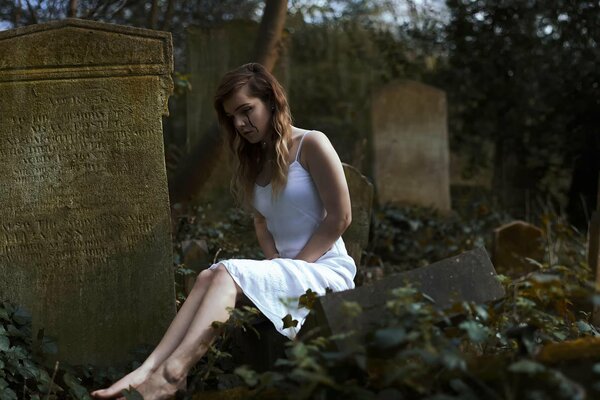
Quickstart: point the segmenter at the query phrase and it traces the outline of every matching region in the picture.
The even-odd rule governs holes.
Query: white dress
[[[354,288],[353,280],[356,273],[356,265],[347,252],[342,237],[338,238],[330,250],[313,263],[294,258],[302,249],[320,224],[326,214],[315,185],[310,175],[302,166],[298,159],[303,141],[308,131],[301,139],[295,161],[289,166],[287,184],[278,197],[273,199],[270,183],[263,187],[256,184],[254,196],[254,207],[265,217],[268,229],[274,239],[280,258],[269,260],[235,259],[225,260],[212,265],[212,270],[222,263],[243,292],[254,304],[274,325],[277,331],[291,339],[295,337],[309,312],[306,308],[298,308],[298,298],[309,289],[320,295],[325,294],[327,288],[338,291]],[[289,313],[298,323],[296,327],[283,328],[283,320]]]

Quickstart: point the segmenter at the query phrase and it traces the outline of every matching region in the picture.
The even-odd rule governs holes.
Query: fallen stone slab
[[[391,291],[396,288],[411,285],[430,297],[440,309],[448,308],[457,302],[465,301],[479,303],[493,302],[504,297],[505,293],[487,253],[484,248],[480,248],[413,270],[388,276],[372,285],[335,293],[330,293],[316,299],[312,313],[299,334],[304,335],[316,328],[320,335],[339,335],[355,332],[351,337],[335,341],[337,346],[341,350],[363,339],[366,334],[379,326],[386,313],[386,302],[392,298]],[[345,302],[358,302],[363,312],[351,319],[343,311]]]

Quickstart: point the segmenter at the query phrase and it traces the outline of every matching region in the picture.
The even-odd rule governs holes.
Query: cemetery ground
[[[594,292],[593,273],[586,264],[586,236],[572,229],[564,219],[549,207],[530,221],[542,229],[543,258],[526,260],[533,266],[531,273],[510,278],[510,270],[499,276],[506,292],[504,299],[486,304],[458,303],[446,311],[436,308],[429,297],[408,286],[395,289],[379,326],[353,347],[339,350],[333,345],[335,338],[309,334],[286,345],[286,351],[271,369],[260,371],[236,364],[230,354],[233,330],[243,327],[251,333],[256,310],[249,308],[236,310],[208,354],[191,373],[188,379],[188,398],[355,399],[538,399],[553,398],[575,399],[596,398],[600,393],[600,334],[591,323],[591,309],[600,299]],[[410,207],[385,207],[374,210],[369,245],[365,250],[357,281],[367,286],[394,273],[419,267],[479,247],[491,248],[492,230],[511,220],[509,216],[494,210],[487,201],[474,201],[453,213],[442,215],[430,209]],[[88,399],[90,390],[109,384],[137,364],[100,369],[89,366],[53,365],[47,362],[57,350],[51,339],[36,332],[38,345],[32,345],[30,326],[27,314],[14,305],[3,304],[0,310],[0,399]],[[208,205],[180,211],[174,222],[174,262],[178,305],[184,300],[186,280],[195,275],[198,264],[208,266],[214,260],[236,257],[261,257],[260,251],[255,242],[250,217],[237,210],[218,211]],[[339,312],[351,319],[363,312],[359,303],[346,303]],[[314,299],[310,292],[301,300],[309,307]],[[149,348],[142,348],[137,356],[140,361]],[[132,392],[127,398],[138,398]]]

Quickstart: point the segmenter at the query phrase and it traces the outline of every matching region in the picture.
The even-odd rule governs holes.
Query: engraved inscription
[[[163,167],[156,162],[162,160],[161,148],[151,145],[160,135],[160,121],[150,120],[140,110],[152,107],[160,115],[156,104],[128,104],[113,94],[135,90],[135,84],[156,82],[147,78],[114,79],[114,91],[100,86],[93,80],[83,80],[77,83],[77,90],[64,87],[73,86],[71,82],[36,84],[34,89],[23,83],[16,103],[0,128],[0,137],[3,144],[0,148],[0,183],[5,187],[0,196],[4,208],[0,212],[0,266],[23,261],[43,269],[72,260],[82,260],[92,265],[102,265],[116,254],[133,254],[149,250],[153,245],[153,239],[158,221],[156,202],[146,196],[148,184],[135,179],[147,175],[148,161],[137,156],[141,152],[153,154],[154,161],[153,170]],[[33,104],[38,113],[30,113],[28,105]]]

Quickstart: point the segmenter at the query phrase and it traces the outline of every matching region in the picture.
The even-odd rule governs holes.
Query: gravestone
[[[510,276],[516,278],[524,275],[537,269],[535,264],[526,260],[526,258],[532,259],[542,263],[544,256],[543,231],[539,228],[523,221],[514,221],[498,228],[494,229],[493,236],[492,259],[495,268],[498,273]]]
[[[344,172],[348,185],[352,207],[352,222],[343,235],[343,239],[349,254],[354,260],[357,266],[360,266],[362,251],[368,244],[373,194],[373,186],[365,176],[360,173],[357,169],[347,164],[343,163]]]
[[[503,298],[505,294],[504,289],[498,279],[493,266],[484,248],[480,248],[435,263],[427,266],[388,276],[372,285],[359,287],[352,290],[331,293],[317,298],[313,312],[306,321],[300,333],[301,336],[317,328],[322,336],[345,334],[354,331],[355,335],[348,338],[337,340],[336,345],[342,350],[363,339],[368,332],[378,327],[385,315],[386,302],[392,298],[390,292],[394,289],[409,284],[423,292],[434,300],[436,306],[443,309],[452,306],[455,302],[464,301],[479,303],[491,302]],[[362,307],[362,313],[350,319],[343,311],[345,302],[356,302]]]
[[[0,202],[0,298],[24,306],[32,315],[34,338],[40,328],[47,335],[56,338],[59,351],[57,358],[73,364],[115,365],[131,360],[131,352],[143,344],[156,345],[175,314],[168,194],[163,149],[162,120],[172,88],[172,45],[169,33],[73,19],[0,32]]]
[[[412,80],[387,84],[374,95],[372,103],[372,129],[374,148],[374,170],[376,191],[379,204],[410,204],[428,207],[432,206],[441,211],[449,211],[451,207],[449,177],[449,150],[447,132],[447,109],[445,92]]]

